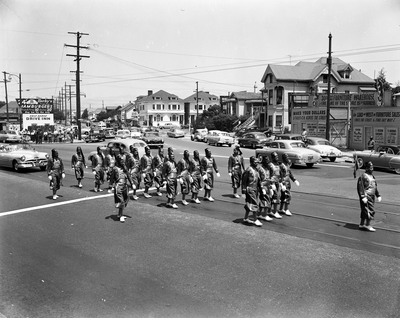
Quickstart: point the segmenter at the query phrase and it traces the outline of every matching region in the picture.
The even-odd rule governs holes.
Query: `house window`
[[[157,104],[156,107],[157,110],[161,110],[162,109],[162,105],[161,104]]]
[[[276,125],[277,127],[281,127],[282,125],[282,115],[276,115]]]
[[[172,121],[177,121],[177,117],[174,113],[174,115],[172,115]]]
[[[269,83],[273,83],[273,75],[271,74],[269,74]]]
[[[161,97],[157,96],[155,96],[155,100],[161,100]]]
[[[323,83],[328,83],[328,74],[323,74]]]
[[[159,122],[161,121],[161,116],[158,114],[156,117],[156,121]]]
[[[283,102],[283,89],[282,87],[278,87],[277,90],[277,104],[282,104]]]
[[[168,105],[168,110],[171,110],[171,105]]]
[[[272,127],[273,125],[273,115],[269,115],[268,118],[268,127]]]
[[[273,89],[270,89],[268,92],[268,105],[273,105]]]
[[[156,105],[154,103],[153,105],[153,110],[157,109],[156,108]]]

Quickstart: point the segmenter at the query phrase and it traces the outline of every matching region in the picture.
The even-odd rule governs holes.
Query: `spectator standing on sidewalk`
[[[231,179],[231,183],[233,190],[233,194],[235,198],[240,198],[240,196],[237,192],[238,188],[240,188],[241,184],[242,174],[245,169],[243,156],[239,146],[235,146],[233,153],[228,159],[228,173]]]
[[[253,224],[257,226],[262,226],[262,223],[257,219],[257,215],[259,210],[259,194],[261,190],[261,186],[259,173],[257,169],[258,161],[255,156],[250,156],[250,165],[243,174],[242,179],[242,193],[245,194],[245,205],[244,207],[245,211],[245,215],[243,221],[244,223]],[[253,221],[248,218],[249,217],[250,212],[253,213]]]
[[[377,231],[371,226],[371,222],[374,218],[375,212],[375,196],[378,202],[382,201],[378,189],[376,180],[373,174],[373,165],[371,161],[368,161],[365,166],[365,172],[358,179],[357,186],[357,190],[359,197],[361,212],[360,216],[361,220],[359,227],[362,230],[366,230],[372,232]]]
[[[374,136],[370,136],[370,138],[367,144],[367,147],[369,151],[370,149],[372,152],[375,148],[375,141],[373,137]]]

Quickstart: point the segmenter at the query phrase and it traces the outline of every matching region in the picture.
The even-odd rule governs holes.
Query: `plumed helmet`
[[[239,145],[235,146],[235,148],[234,148],[240,156],[241,154],[242,156],[242,152],[239,146],[237,146]]]
[[[270,162],[270,160],[268,156],[262,156],[261,160],[260,160],[262,164],[262,165],[267,166]]]
[[[58,151],[54,148],[51,150],[52,156],[54,158],[58,157]]]
[[[369,161],[365,164],[365,168],[366,170],[369,169],[373,168],[373,163],[370,161]]]
[[[272,151],[271,156],[272,161],[278,161],[279,158],[277,152],[273,152]]]
[[[259,163],[258,159],[256,158],[258,157],[252,156],[250,158],[250,163],[251,165],[255,165]]]

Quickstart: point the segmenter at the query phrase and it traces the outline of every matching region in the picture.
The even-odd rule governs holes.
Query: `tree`
[[[89,116],[87,108],[83,111],[81,118],[87,120]]]
[[[53,115],[54,113],[54,120],[56,121],[60,121],[65,119],[65,115],[64,112],[63,112],[59,110],[54,110]]]

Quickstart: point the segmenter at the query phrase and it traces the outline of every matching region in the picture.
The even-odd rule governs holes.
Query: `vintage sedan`
[[[251,132],[244,134],[242,137],[238,138],[238,144],[242,147],[249,147],[254,149],[256,148],[260,148],[265,147],[269,139],[263,132]]]
[[[353,156],[356,161],[359,168],[363,168],[368,161],[371,161],[376,168],[380,168],[392,170],[398,174],[400,174],[400,145],[392,146],[394,145],[379,145],[373,150],[356,151]]]
[[[164,141],[159,132],[155,131],[146,131],[143,133],[143,137],[141,138],[150,148],[153,147],[157,148],[165,146],[164,145]]]
[[[101,151],[106,155],[112,152],[110,151],[113,150],[113,152],[116,156],[119,152],[119,148],[125,148],[128,153],[130,149],[131,144],[134,147],[138,148],[138,152],[140,157],[142,157],[145,153],[145,147],[148,145],[143,141],[138,139],[126,138],[124,139],[116,139],[108,141],[108,143],[104,145],[100,146]],[[97,153],[97,151],[93,151],[88,155],[88,160],[91,161],[93,156]]]
[[[22,141],[22,137],[19,133],[19,132],[11,130],[1,130],[0,133],[0,141],[4,143],[20,142]]]
[[[24,168],[34,168],[38,167],[40,170],[45,171],[49,157],[47,153],[43,152],[39,152],[34,149],[30,144],[26,143],[19,143],[11,145],[9,144],[0,145],[0,166],[13,168],[15,171],[19,171]]]
[[[191,140],[194,141],[205,141],[205,137],[208,133],[208,129],[206,128],[202,129],[196,129],[192,135],[191,136]]]
[[[130,137],[136,139],[140,139],[142,136],[142,132],[139,127],[134,127],[130,128]]]
[[[313,150],[307,149],[305,144],[301,141],[297,140],[276,140],[271,143],[270,147],[256,150],[255,154],[257,157],[262,156],[267,156],[271,157],[271,152],[275,152],[279,155],[279,160],[282,160],[282,154],[287,153],[293,165],[305,164],[306,166],[311,168],[317,163],[321,161],[321,157],[320,154]]]
[[[327,139],[316,137],[307,137],[306,142],[305,142],[308,149],[311,149],[321,154],[322,159],[328,159],[332,162],[333,162],[338,158],[342,157],[342,153],[340,150],[333,146],[331,144]]]
[[[275,135],[274,139],[277,140],[298,140],[302,141],[303,140],[303,136],[300,134],[294,134],[288,133],[286,134],[279,134]]]
[[[116,138],[119,138],[123,139],[127,138],[131,138],[131,133],[130,131],[126,129],[121,129],[123,130],[118,130],[116,134]]]
[[[173,138],[183,138],[185,135],[184,131],[182,129],[173,127],[167,132],[167,136]]]
[[[208,135],[206,136],[207,144],[212,145],[220,146],[225,145],[232,146],[233,143],[234,145],[234,140],[232,136],[230,136],[228,132],[213,130],[215,131],[210,131]]]

